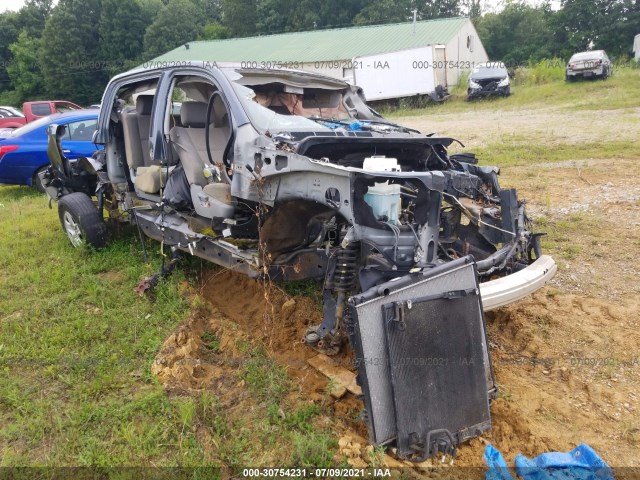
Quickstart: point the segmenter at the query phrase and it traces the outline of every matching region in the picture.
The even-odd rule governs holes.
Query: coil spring
[[[349,244],[346,248],[340,249],[337,255],[337,260],[336,269],[334,275],[334,287],[336,291],[346,292],[350,290],[355,286],[357,263],[359,255],[359,243],[355,242]]]

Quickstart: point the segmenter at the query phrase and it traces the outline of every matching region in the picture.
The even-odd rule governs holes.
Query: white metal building
[[[190,42],[144,64],[149,66],[164,62],[176,62],[192,60],[203,60],[221,63],[231,63],[250,68],[293,68],[322,73],[336,78],[347,79],[357,78],[358,59],[365,57],[372,58],[384,54],[393,57],[395,52],[407,59],[408,51],[421,51],[426,47],[431,47],[433,54],[429,63],[433,69],[437,84],[451,86],[456,84],[462,72],[471,70],[475,64],[488,61],[486,52],[470,19],[466,17],[459,17],[404,23],[322,30],[232,39]],[[418,56],[411,64],[418,70],[425,68],[424,59]],[[395,81],[403,82],[404,73],[396,76]]]

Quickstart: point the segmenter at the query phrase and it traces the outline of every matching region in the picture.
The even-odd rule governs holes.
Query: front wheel
[[[58,207],[58,211],[61,224],[71,243],[75,247],[79,247],[86,243],[97,249],[105,247],[107,242],[107,228],[103,218],[89,196],[80,192],[76,192],[65,196],[60,199]]]

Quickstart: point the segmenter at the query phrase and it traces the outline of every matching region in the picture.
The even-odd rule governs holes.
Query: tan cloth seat
[[[170,139],[174,150],[183,166],[185,173],[190,184],[204,186],[208,183],[203,174],[204,167],[210,164],[206,148],[205,131],[207,104],[203,102],[183,102],[181,109],[181,127],[173,127],[170,132]],[[214,164],[221,165],[223,161],[223,154],[230,136],[230,130],[229,119],[226,108],[219,95],[214,101],[212,113],[212,124],[209,130],[211,152]]]
[[[136,175],[134,183],[136,189],[145,193],[157,194],[166,183],[167,178],[167,166],[153,165],[147,167],[138,167],[136,170]],[[173,171],[174,167],[168,167],[169,174]]]
[[[153,95],[138,95],[135,110],[123,113],[122,119],[125,144],[125,151],[128,165],[131,169],[135,187],[140,192],[151,194],[156,194],[160,192],[161,188],[166,182],[167,168],[151,160],[149,146],[149,129],[154,97]],[[169,167],[168,172],[172,171],[174,167]]]
[[[149,138],[150,118],[152,110],[154,95],[140,95],[137,97],[135,110],[123,112],[122,121],[126,156],[128,165],[133,169],[143,166],[150,166],[152,163],[150,158],[149,145]]]

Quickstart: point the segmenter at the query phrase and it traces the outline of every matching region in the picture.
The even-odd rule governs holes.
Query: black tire
[[[32,186],[42,193],[45,193],[45,188],[40,179],[39,174],[40,173],[46,170],[47,170],[48,166],[44,166],[37,170],[33,176],[32,181]]]
[[[107,228],[103,218],[89,196],[80,192],[75,192],[62,197],[59,202],[58,209],[59,217],[63,230],[67,235],[71,244],[75,247],[79,247],[86,243],[97,249],[105,247],[107,243]]]

